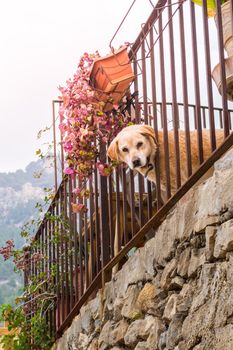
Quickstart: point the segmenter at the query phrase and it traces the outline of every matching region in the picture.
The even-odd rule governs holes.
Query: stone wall
[[[144,247],[138,250],[115,276],[111,282],[107,283],[102,298],[100,294],[81,309],[80,315],[75,318],[71,326],[53,348],[55,350],[77,349],[100,350],[115,350],[126,349],[144,350],[148,349],[185,350],[233,350],[233,151],[230,151],[226,156],[215,164],[214,176],[195,189],[190,191],[169,214],[167,218],[157,231],[155,237],[148,241]]]

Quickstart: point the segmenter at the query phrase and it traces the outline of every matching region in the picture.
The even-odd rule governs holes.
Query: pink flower
[[[87,212],[87,208],[84,204],[78,203],[71,203],[72,207],[72,211],[75,213],[83,213]]]
[[[68,175],[74,174],[75,172],[76,171],[72,168],[68,167],[64,169],[64,173]]]
[[[0,254],[3,256],[4,260],[8,260],[12,255],[13,254],[14,242],[13,240],[7,240],[6,242],[6,246],[1,248],[0,249]]]
[[[83,178],[89,177],[94,168],[99,154],[98,145],[100,141],[107,143],[130,121],[124,115],[120,113],[118,105],[114,105],[115,109],[113,113],[107,114],[103,113],[104,102],[99,101],[93,88],[89,84],[90,74],[94,59],[99,57],[98,51],[95,54],[84,53],[80,60],[76,71],[72,79],[66,80],[66,87],[59,87],[61,94],[61,99],[63,102],[60,109],[60,113],[61,122],[59,127],[63,137],[63,147],[67,156],[68,166],[64,172],[69,175],[77,175]],[[109,165],[99,163],[98,167],[99,171],[103,176],[108,176],[111,172],[113,168]],[[79,194],[77,189],[75,194],[79,196],[83,196],[83,191]]]
[[[73,189],[73,191],[72,192],[77,195],[79,195],[81,193],[81,189],[77,187],[78,188]]]
[[[64,150],[67,152],[69,152],[73,150],[73,146],[72,146],[71,142],[65,142],[63,148],[64,146]]]
[[[100,174],[100,175],[105,176],[109,176],[112,172],[112,166],[108,164],[96,163],[96,167],[98,170]]]

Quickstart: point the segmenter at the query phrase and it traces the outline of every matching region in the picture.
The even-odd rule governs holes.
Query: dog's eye
[[[128,152],[128,148],[126,147],[125,146],[122,150],[122,152]]]
[[[143,142],[138,142],[136,147],[137,147],[138,150],[143,144]]]

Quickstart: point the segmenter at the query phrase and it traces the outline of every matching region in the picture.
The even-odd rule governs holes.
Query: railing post
[[[104,176],[100,176],[100,203],[99,201],[100,207],[100,220],[101,238],[100,236],[101,242],[101,257],[102,269],[109,262],[110,258],[110,241],[109,220],[108,201],[107,182],[107,178]],[[106,149],[105,145],[102,141],[100,144],[100,162],[105,164],[106,160]],[[106,281],[106,276],[102,276],[102,283],[104,284]]]

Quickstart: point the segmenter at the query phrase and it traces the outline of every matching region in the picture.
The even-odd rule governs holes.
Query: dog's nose
[[[136,167],[139,167],[141,164],[141,162],[139,158],[136,159],[132,161],[134,169]]]

